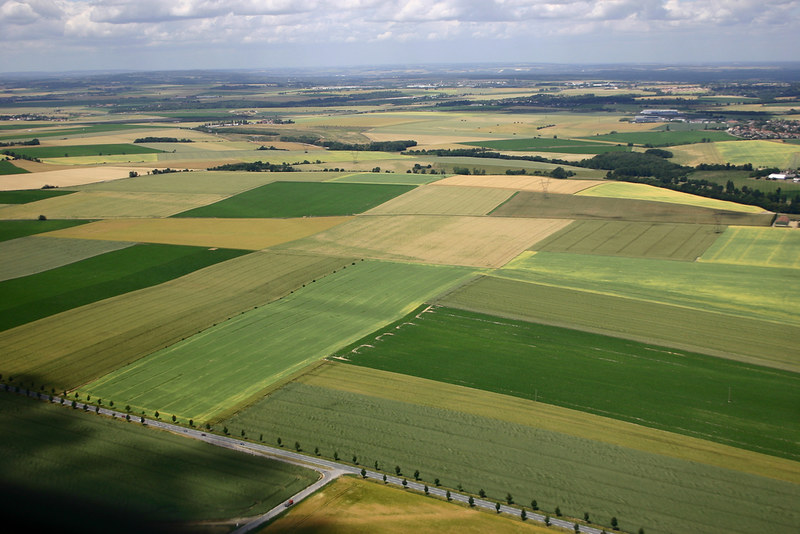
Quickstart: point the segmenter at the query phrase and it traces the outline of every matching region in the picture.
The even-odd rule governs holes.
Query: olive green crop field
[[[162,283],[216,263],[225,261],[246,253],[245,251],[156,244],[141,244],[98,255],[42,272],[0,282],[0,292],[5,296],[0,305],[0,330],[4,330],[64,311],[128,292]]]
[[[88,220],[0,220],[0,242],[8,240],[52,231],[77,226],[91,222]]]
[[[140,145],[130,144],[111,144],[81,145],[76,145],[30,147],[7,149],[6,150],[23,156],[40,159],[45,158],[77,157],[86,156],[109,155],[146,154],[154,154],[163,152],[160,150],[151,148]]]
[[[523,191],[517,193],[489,214],[504,217],[535,217],[581,219],[594,219],[628,221],[704,224],[730,224],[754,226],[766,226],[771,224],[774,215],[768,212],[764,214],[722,210],[704,207],[634,199],[598,197],[578,195],[557,195]]]
[[[225,449],[165,432],[148,430],[138,423],[126,423],[45,402],[36,402],[17,395],[3,394],[0,398],[0,425],[4,438],[0,444],[0,471],[3,475],[4,520],[36,530],[43,510],[58,515],[59,528],[66,531],[161,532],[174,531],[190,521],[227,519],[264,513],[317,479],[316,472],[292,465]]]
[[[216,264],[164,283],[120,295],[22,325],[0,333],[0,353],[5,355],[0,372],[5,376],[30,377],[40,384],[60,390],[75,388],[160,349],[171,345],[257,306],[261,306],[351,263],[350,259],[266,252],[256,252]]]
[[[109,398],[149,413],[157,411],[177,415],[181,420],[210,421],[222,413],[250,402],[273,383],[328,355],[338,348],[403,315],[421,303],[471,276],[473,269],[368,261],[359,261],[310,283],[278,300],[223,322],[161,351],[152,354],[80,388],[80,392],[96,397]]]
[[[574,222],[562,230],[539,242],[531,248],[540,251],[655,258],[692,261],[696,259],[717,240],[718,234],[715,226],[667,223],[648,223],[613,221],[582,220]]]
[[[491,141],[468,142],[463,144],[498,150],[521,151],[552,152],[570,154],[600,154],[608,152],[630,151],[630,147],[606,143],[598,143],[585,140],[546,138],[531,138],[529,139],[514,139]]]
[[[273,182],[206,206],[197,208],[175,215],[179,217],[262,218],[274,217],[278,218],[349,215],[360,213],[413,189],[413,186],[403,185],[318,182]]]
[[[618,143],[632,143],[638,145],[662,146],[681,145],[704,142],[729,141],[735,141],[737,138],[723,131],[703,130],[695,130],[693,131],[664,131],[630,132],[615,133],[595,136],[585,139],[590,140],[606,141]]]
[[[586,510],[594,520],[607,526],[610,516],[618,516],[622,529],[632,531],[644,524],[647,532],[680,532],[688,521],[701,531],[715,533],[784,528],[800,517],[795,505],[800,492],[798,485],[692,461],[660,455],[544,429],[526,422],[536,417],[538,403],[530,403],[527,420],[521,411],[517,423],[505,419],[507,405],[501,401],[483,414],[473,413],[473,400],[480,403],[485,392],[460,387],[461,398],[450,393],[452,386],[439,387],[439,382],[418,380],[398,382],[376,375],[361,384],[342,386],[337,376],[348,378],[347,370],[330,377],[304,375],[223,423],[234,435],[262,436],[273,445],[280,436],[285,444],[299,443],[304,451],[312,453],[316,447],[328,459],[336,453],[347,463],[355,455],[359,463],[371,469],[377,461],[381,469],[394,474],[396,465],[409,480],[417,469],[423,482],[432,485],[436,477],[446,487],[462,486],[473,495],[483,488],[489,498],[502,501],[509,492],[521,506],[536,498],[541,509],[552,514],[557,505],[564,515],[581,518]],[[456,361],[455,367],[465,369],[473,359]],[[417,396],[438,399],[433,403],[417,401]],[[416,354],[414,360],[433,359],[432,355]],[[359,393],[359,385],[372,391]]]
[[[544,402],[796,460],[800,459],[800,430],[793,425],[800,402],[800,378],[794,373],[606,336],[437,306],[422,313],[418,310],[400,321],[379,330],[336,354],[350,363]],[[736,394],[735,402],[727,403],[729,386]],[[387,332],[393,335],[375,338]]]
[[[800,327],[779,322],[736,316],[680,306],[622,297],[591,291],[584,291],[495,277],[486,275],[444,297],[440,303],[450,306],[520,319],[570,327],[653,343],[666,345],[793,371],[800,372],[800,365],[794,348],[800,338]]]

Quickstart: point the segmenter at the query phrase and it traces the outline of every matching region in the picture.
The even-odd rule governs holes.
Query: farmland
[[[717,240],[718,234],[712,225],[700,225],[665,223],[640,223],[634,222],[585,220],[575,222],[557,233],[537,243],[533,248],[540,251],[670,259],[693,261]]]
[[[512,190],[457,186],[441,187],[432,185],[418,188],[370,210],[367,214],[382,215],[477,215],[485,215],[511,196]]]
[[[670,203],[708,208],[720,210],[749,213],[762,213],[764,210],[756,206],[747,205],[710,198],[700,197],[686,193],[656,187],[644,184],[620,182],[614,183],[605,183],[576,193],[580,195],[608,198],[620,198]]]
[[[129,144],[113,144],[85,145],[79,144],[63,146],[14,148],[13,150],[7,149],[16,154],[28,157],[41,159],[50,158],[114,155],[141,154],[153,154],[163,152],[160,150],[139,145]]]
[[[491,216],[524,218],[535,217],[580,219],[593,219],[650,222],[706,224],[729,224],[765,226],[771,223],[773,215],[769,213],[764,214],[713,209],[705,207],[644,200],[610,197],[596,197],[585,195],[555,195],[522,191],[513,196],[506,202],[490,213]]]
[[[16,166],[8,160],[4,159],[0,159],[0,175],[24,174],[29,172],[26,170]]]
[[[358,532],[364,529],[375,530],[376,521],[380,520],[380,532],[384,534],[400,534],[412,531],[422,534],[433,534],[442,530],[454,530],[467,534],[478,534],[499,529],[510,534],[542,534],[549,531],[544,526],[461,507],[457,507],[413,493],[387,487],[371,482],[348,477],[338,479],[315,495],[294,507],[289,514],[280,518],[259,532],[263,534],[296,533],[324,534],[342,532]]]
[[[66,407],[37,403],[16,395],[4,394],[0,396],[0,426],[5,436],[14,435],[14,440],[4,440],[0,446],[0,466],[4,482],[1,492],[6,508],[4,520],[27,525],[30,529],[48,528],[48,519],[41,517],[41,510],[58,517],[59,528],[66,531],[168,532],[167,523],[188,523],[199,520],[218,520],[264,512],[316,479],[316,473],[283,463],[238,453],[164,432],[151,431],[138,424],[126,424],[101,416],[91,416]]]
[[[776,310],[787,309],[790,302],[799,297],[791,281],[797,275],[793,269],[724,264],[695,263],[643,258],[625,258],[583,254],[579,259],[573,254],[550,252],[523,255],[494,274],[502,277],[627,297],[747,317],[771,320],[776,319]],[[800,325],[800,321],[786,313],[780,320],[790,324]]]
[[[717,358],[574,330],[523,322],[448,308],[432,308],[423,313],[416,313],[357,342],[350,349],[336,353],[354,364],[510,395],[582,411],[796,460],[800,457],[800,448],[792,445],[800,435],[794,437],[785,434],[795,413],[797,378],[794,374]],[[739,392],[736,406],[726,403],[727,386]],[[760,410],[747,407],[758,405],[769,405],[768,419]],[[385,332],[392,332],[393,336],[374,338]],[[613,392],[607,386],[614,383]]]
[[[342,254],[367,258],[482,267],[499,267],[541,239],[560,229],[570,222],[566,220],[540,219],[517,220],[508,218],[428,215],[399,215],[385,216],[372,215],[359,217],[349,222],[301,240],[281,245],[281,249],[336,255]]]
[[[528,139],[513,139],[493,141],[484,141],[463,143],[467,145],[476,146],[497,150],[551,152],[570,154],[599,154],[607,152],[626,151],[631,149],[627,146],[617,145],[609,143],[599,143],[586,140],[547,138],[532,138]]]
[[[67,229],[51,235],[59,237],[144,242],[257,250],[302,238],[331,228],[348,221],[349,217],[327,217],[323,218],[279,219],[197,219],[183,218],[161,219],[110,219],[94,222],[81,229],[75,228]]]
[[[0,82],[0,136],[28,140],[0,148],[40,155],[7,163],[27,173],[0,175],[0,422],[8,444],[0,445],[3,497],[30,518],[53,512],[53,532],[87,517],[137,517],[148,531],[153,519],[181,531],[227,532],[309,483],[306,476],[271,471],[273,464],[240,453],[211,451],[195,437],[240,448],[251,441],[395,475],[450,489],[528,507],[534,498],[543,512],[577,522],[588,512],[599,532],[617,516],[623,533],[792,531],[800,519],[800,378],[798,299],[797,183],[752,177],[764,164],[792,172],[799,156],[793,142],[733,140],[722,128],[739,125],[796,128],[794,87],[764,69],[758,83],[737,78],[752,68],[728,69],[718,83],[606,80],[597,69],[546,80],[540,70],[447,67],[435,76],[423,67],[380,75],[363,69],[341,76],[333,69],[310,76],[297,72],[123,72]],[[346,478],[293,507],[265,530],[389,531],[541,531],[541,527],[505,513],[486,513],[372,482]],[[669,146],[674,161],[699,167],[663,170],[656,165],[594,169],[581,161],[608,150],[639,157],[649,146]],[[67,396],[84,406],[74,410],[12,395],[19,388]],[[675,108],[688,122],[636,123],[634,117],[646,108]],[[136,424],[91,413],[112,403]],[[176,423],[169,434],[138,422],[140,416]],[[789,228],[771,228],[783,213],[793,220]],[[641,69],[655,81],[674,71]],[[696,79],[713,75],[699,67],[683,73]],[[759,203],[768,209],[718,200],[711,196]],[[140,138],[171,138],[188,142],[134,142]]]
[[[731,227],[701,256],[700,261],[784,268],[800,269],[800,256],[796,252],[800,246],[800,235],[786,231],[786,229],[774,228]]]
[[[69,263],[70,256],[62,257],[68,264],[32,274],[0,282],[0,291],[6,296],[0,307],[0,331],[64,311],[131,291],[158,284],[179,277],[195,270],[242,255],[244,251],[163,245],[109,246],[109,242],[96,242],[97,248],[103,247],[107,251]],[[20,263],[35,259],[23,254]],[[48,248],[52,256],[57,253],[58,247]],[[78,250],[84,247],[78,244]]]
[[[333,216],[349,215],[360,213],[410,190],[414,186],[396,185],[302,182],[275,182],[247,191],[210,205],[179,213],[178,217],[236,217],[249,218]]]
[[[613,514],[620,518],[623,528],[634,530],[640,525],[648,525],[648,531],[669,532],[680,530],[681,521],[697,522],[706,531],[713,532],[753,527],[795,515],[793,503],[797,496],[796,485],[726,469],[585,439],[469,411],[472,399],[479,401],[485,393],[458,387],[459,392],[470,400],[457,404],[449,385],[440,391],[436,382],[418,380],[401,383],[402,390],[395,390],[397,383],[375,374],[372,379],[388,394],[346,391],[334,377],[327,379],[323,376],[309,384],[305,376],[285,386],[226,422],[233,433],[245,428],[247,435],[261,434],[272,443],[279,436],[288,443],[299,442],[305,451],[318,447],[329,458],[336,452],[347,462],[355,454],[360,464],[371,467],[376,460],[383,469],[392,472],[397,464],[405,477],[418,469],[422,480],[430,485],[436,477],[446,488],[460,485],[473,494],[484,488],[488,497],[500,500],[509,492],[522,505],[535,498],[541,508],[552,512],[558,505],[566,516],[581,517],[585,510],[604,525]],[[417,390],[422,398],[438,397],[448,408],[416,402]],[[781,512],[765,517],[756,510],[767,502]],[[746,498],[737,491],[743,484],[749,488]],[[687,507],[687,502],[704,503],[699,507]],[[492,411],[503,413],[502,404]]]
[[[258,306],[262,306],[350,263],[344,259],[264,252],[246,255],[199,270],[166,283],[117,296],[20,326],[0,333],[0,352],[9,356],[3,360],[3,376],[29,377],[37,383],[60,390],[74,388],[145,356]]]
[[[209,421],[250,401],[273,383],[324,357],[337,348],[408,312],[411,308],[470,276],[471,270],[452,267],[425,266],[379,262],[358,262],[311,283],[287,296],[207,329],[201,333],[113,372],[79,389],[83,393],[96,397],[113,398],[149,413],[156,410],[176,415],[183,420]]]

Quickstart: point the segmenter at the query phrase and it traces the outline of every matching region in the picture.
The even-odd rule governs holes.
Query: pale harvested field
[[[166,217],[190,209],[206,205],[223,199],[226,195],[208,194],[133,192],[99,191],[86,192],[80,191],[73,194],[56,197],[25,204],[0,208],[0,218],[9,219],[27,219],[36,218],[41,214],[51,219],[91,219],[129,217]]]
[[[128,247],[134,243],[76,239],[60,239],[39,235],[33,235],[21,238],[0,242],[0,281],[29,275],[55,268],[108,252]]]
[[[201,219],[185,218],[163,219],[112,219],[82,225],[83,231],[69,232],[73,228],[50,232],[49,236],[85,239],[158,243],[215,247],[249,250],[258,250],[305,237],[329,229],[352,219],[352,217],[320,217],[315,218],[281,219]]]
[[[306,384],[409,403],[408,392],[414,391],[413,402],[418,405],[457,411],[561,433],[643,451],[800,484],[800,463],[789,460],[712,442],[548,404],[491,392],[375,369],[330,362],[300,377],[298,381]]]
[[[35,172],[27,174],[9,175],[0,176],[0,190],[38,189],[45,185],[51,185],[59,187],[66,187],[119,179],[128,177],[130,171],[142,171],[134,167],[97,166],[80,168],[68,166],[57,167],[57,170],[49,170],[42,172],[37,172],[45,168],[49,169],[54,166],[31,162],[27,162],[19,166]]]
[[[416,188],[407,193],[386,202],[364,213],[366,214],[385,215],[483,215],[488,213],[511,196],[514,191],[481,187],[453,186],[445,188],[428,185]]]
[[[399,215],[391,216],[371,215],[358,217],[343,225],[296,242],[287,244],[281,248],[327,254],[390,260],[496,268],[501,266],[535,243],[567,225],[572,220],[453,216]]]
[[[18,167],[26,170],[32,173],[38,173],[50,171],[65,170],[75,170],[73,166],[55,165],[26,160],[19,159],[14,161],[14,165]],[[2,159],[10,159],[5,157]]]
[[[469,175],[455,175],[438,181],[431,185],[458,186],[468,186],[506,189],[544,193],[545,192],[557,194],[574,194],[604,182],[600,180],[562,180],[536,176],[510,175],[485,175],[481,176]]]
[[[704,197],[643,184],[624,182],[606,182],[576,194],[587,196],[611,198],[620,198],[661,202],[694,206],[745,213],[761,213],[766,210],[760,207]]]

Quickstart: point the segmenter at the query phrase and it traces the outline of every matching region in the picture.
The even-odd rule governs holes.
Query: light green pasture
[[[800,269],[800,232],[792,229],[782,228],[763,228],[734,226],[728,228],[722,235],[701,257],[699,261],[706,262],[771,267]]]

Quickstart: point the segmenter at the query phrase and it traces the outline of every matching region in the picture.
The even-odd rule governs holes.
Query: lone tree
[[[434,483],[437,487],[440,485],[440,481],[439,478],[435,478]]]
[[[524,508],[523,510],[522,508],[520,515],[522,521],[525,521],[527,518],[527,513]]]
[[[300,452],[301,451],[301,447],[299,442],[297,440],[295,443],[295,447],[296,451]]]
[[[281,437],[278,437],[277,440],[277,444],[282,447],[282,441]]]
[[[450,490],[447,490],[446,493],[446,497],[447,501],[450,501],[451,499],[451,494]]]
[[[484,489],[480,488],[478,493],[481,498],[485,498],[486,497],[486,493]]]
[[[415,480],[418,481],[420,480],[420,474],[419,470],[415,470],[414,475]]]
[[[315,447],[315,448],[314,452],[316,456],[319,456],[320,454],[319,447]]]
[[[474,497],[470,496],[468,500],[468,503],[470,507],[474,507],[475,505]]]
[[[495,507],[498,514],[500,513],[501,505],[499,502],[497,502]]]
[[[156,410],[154,413],[155,418],[158,419],[159,419],[160,415],[158,411]],[[127,408],[129,408],[128,406]]]
[[[507,493],[506,500],[506,501],[508,505],[512,505],[514,503],[512,495],[509,493]]]
[[[578,523],[574,523],[574,531],[576,534],[580,532],[580,527]]]
[[[536,499],[533,499],[531,502],[531,507],[534,511],[538,510],[538,504]]]
[[[334,451],[334,455],[333,456],[335,461],[338,461],[339,459],[338,451]]]
[[[544,523],[545,521],[545,525],[549,527],[551,523],[551,520],[549,515],[546,515],[545,518]]]
[[[401,469],[399,465],[395,467],[395,471],[397,476],[401,475]]]
[[[173,413],[172,418],[173,423],[175,423],[177,419],[175,415]]]
[[[588,512],[585,512],[584,515],[584,521],[588,523],[590,521],[589,517],[590,517]]]
[[[613,516],[611,519],[611,525],[614,530],[619,530],[618,520],[617,520],[616,516]]]
[[[353,464],[358,465],[357,456],[354,454],[352,458],[352,460]]]
[[[366,479],[367,477],[367,472],[365,468],[362,468],[360,473],[361,473],[362,478]]]
[[[385,474],[383,474],[383,481],[385,485],[387,482],[387,475]]]
[[[423,490],[424,488],[424,492],[427,496],[429,493],[429,487],[428,488],[427,484],[425,484]]]
[[[561,515],[560,507],[558,505],[555,510],[555,513],[557,517],[561,517],[562,513]]]
[[[404,478],[402,482],[402,484],[405,490],[406,486],[407,488],[408,483],[407,479]]]

